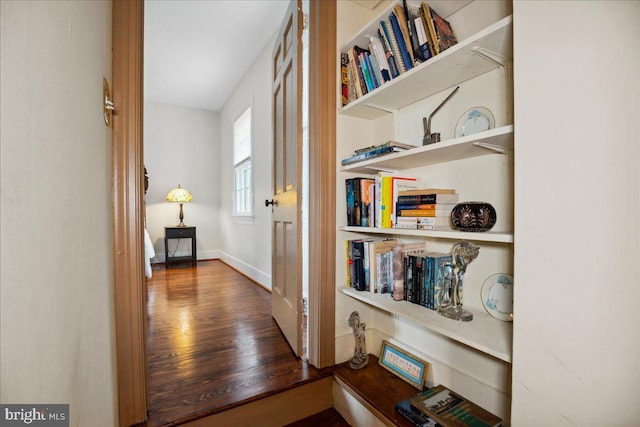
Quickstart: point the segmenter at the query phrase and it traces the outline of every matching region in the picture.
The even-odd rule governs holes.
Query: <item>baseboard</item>
[[[216,250],[208,250],[204,251],[197,251],[197,260],[210,260],[217,259],[221,258],[220,251]],[[151,264],[165,263],[165,258],[164,253],[161,254],[156,254],[156,256],[151,259]],[[184,251],[186,252],[179,252],[175,253],[175,257],[184,256],[190,256],[190,252]]]
[[[226,253],[221,251],[217,251],[219,254],[219,259],[249,278],[266,289],[271,290],[271,276],[263,272],[241,260]]]

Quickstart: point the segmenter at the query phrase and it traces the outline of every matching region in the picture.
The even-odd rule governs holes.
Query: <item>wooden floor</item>
[[[331,374],[331,370],[318,370],[295,357],[270,313],[270,293],[220,261],[203,261],[195,267],[156,268],[148,282],[148,355],[150,411],[148,426],[176,425],[182,422],[196,419],[258,399]]]

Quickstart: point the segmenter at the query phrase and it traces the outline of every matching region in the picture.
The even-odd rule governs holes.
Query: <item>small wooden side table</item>
[[[164,241],[165,247],[165,267],[169,268],[171,264],[186,262],[190,262],[195,267],[197,263],[196,238],[196,226],[186,226],[182,227],[174,226],[165,226],[165,237]],[[169,239],[182,239],[185,238],[191,238],[191,254],[187,256],[170,256],[168,248],[168,243]]]

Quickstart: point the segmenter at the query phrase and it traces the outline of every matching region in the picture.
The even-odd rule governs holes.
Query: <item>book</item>
[[[454,204],[458,203],[459,198],[459,194],[435,194],[413,195],[407,195],[399,194],[397,201],[397,203],[404,204],[408,204],[412,203],[417,204],[434,204],[432,203],[441,204],[439,203],[448,204]]]
[[[371,199],[371,195],[370,186],[375,185],[375,180],[371,179],[363,178],[360,181],[360,204],[361,202],[360,211],[360,225],[364,227],[369,227],[370,223]]]
[[[347,287],[351,287],[351,266],[352,262],[351,255],[351,245],[349,240],[345,240],[346,258],[346,281]]]
[[[387,62],[389,66],[389,71],[392,79],[398,76],[400,73],[397,66],[396,60],[390,45],[390,42],[384,34],[382,23],[380,23],[378,30],[378,37],[382,44]]]
[[[378,68],[374,60],[373,55],[370,49],[370,45],[368,51],[364,54],[369,70],[373,84],[374,88],[378,88],[383,82]]]
[[[410,177],[397,177],[392,177],[391,202],[391,223],[390,227],[393,228],[396,222],[397,214],[396,206],[399,193],[408,189],[417,188],[416,178]]]
[[[439,427],[435,420],[429,417],[417,409],[411,406],[410,399],[405,399],[395,405],[395,410],[404,416],[413,426],[418,427]]]
[[[420,56],[424,62],[425,61],[432,57],[431,51],[429,46],[428,37],[423,23],[422,18],[418,17],[414,19],[414,25],[416,29],[418,43]]]
[[[435,203],[429,204],[407,203],[398,203],[396,206],[398,211],[406,209],[421,209],[448,210],[446,209],[452,210],[455,204],[447,204],[439,203],[441,204]]]
[[[380,22],[383,29],[385,35],[391,47],[396,63],[398,69],[400,75],[408,70],[407,69],[404,64],[404,60],[399,47],[398,42],[395,36],[391,22],[390,16],[385,20]]]
[[[369,71],[369,66],[364,52],[358,53],[358,57],[360,65],[368,93],[369,92],[373,91],[375,88],[374,82],[371,75]],[[359,48],[355,46],[357,53]]]
[[[405,40],[404,36],[400,27],[399,20],[395,12],[392,12],[389,17],[391,24],[391,31],[394,33],[397,44],[402,60],[405,70],[408,71],[413,68],[413,62],[412,57],[409,53]]]
[[[449,217],[451,213],[451,209],[445,209],[441,210],[437,209],[407,209],[399,211],[399,215],[403,217],[445,217]]]
[[[353,240],[352,243],[351,257],[352,265],[351,287],[359,291],[366,291],[366,285],[364,267],[364,240]]]
[[[384,48],[380,39],[371,35],[370,38],[371,50],[376,60],[381,75],[384,82],[391,80],[391,75],[389,70],[389,66],[386,54]]]
[[[342,106],[348,105],[349,100],[349,89],[348,66],[348,54],[345,53],[341,53],[341,72],[342,94]]]
[[[441,385],[427,389],[410,399],[410,405],[424,414],[446,427],[463,427],[467,426],[482,427],[497,427],[502,425],[502,420],[498,417],[447,388]]]
[[[406,25],[408,30],[410,43],[413,51],[414,63],[425,60],[422,54],[418,38],[417,30],[414,19],[416,15],[408,8],[406,0],[403,0],[403,5],[404,17],[406,20]]]
[[[388,283],[388,277],[386,274],[389,267],[382,264],[386,264],[390,261],[381,259],[385,254],[389,253],[393,250],[393,246],[397,244],[396,239],[390,239],[386,240],[378,240],[370,243],[369,252],[370,277],[371,285],[371,291],[375,293],[390,293],[391,283]]]
[[[357,83],[355,84],[358,97],[362,96],[368,92],[360,64],[359,58],[355,51],[354,47],[348,50],[348,55],[350,67],[352,68],[352,73]]]
[[[393,281],[391,280],[392,276],[393,263],[392,262],[393,258],[391,252],[385,252],[376,255],[376,266],[377,270],[376,283],[376,291],[381,294],[384,293],[389,293],[392,286]]]
[[[440,53],[439,47],[437,41],[437,37],[431,13],[432,9],[428,5],[428,4],[422,1],[421,10],[421,17],[423,18],[423,22],[426,28],[429,42],[429,46],[433,56],[434,56]]]
[[[449,22],[444,19],[433,10],[431,12],[435,29],[438,43],[439,51],[441,52],[449,48],[457,43],[457,41]]]
[[[446,226],[450,225],[450,218],[446,216],[426,217],[402,217],[402,216],[398,218],[398,223],[401,224],[413,223],[417,225],[439,225]]]
[[[363,161],[372,158],[399,151],[401,151],[395,147],[390,146],[386,147],[383,147],[370,151],[354,155],[341,161],[342,166],[344,166]]]
[[[390,146],[402,150],[416,148],[416,146],[414,145],[397,142],[397,141],[390,140],[382,144],[375,146],[370,146],[355,150],[354,154],[360,154],[365,153],[370,151],[374,151],[381,148],[389,147]]]
[[[399,196],[407,196],[431,194],[456,194],[456,191],[453,189],[430,188],[429,188],[425,189],[419,189],[403,191]]]
[[[352,226],[357,225],[355,221],[355,211],[354,188],[354,182],[353,178],[346,178],[345,181],[346,208],[347,220],[347,225]]]
[[[361,209],[362,205],[361,192],[361,183],[360,185],[361,180],[366,178],[359,177],[355,177],[357,178],[353,178],[353,198],[354,202],[353,226],[361,226]]]
[[[451,230],[450,217],[446,216],[428,217],[407,217],[399,216],[395,225],[394,228],[399,229],[411,229],[434,230]]]

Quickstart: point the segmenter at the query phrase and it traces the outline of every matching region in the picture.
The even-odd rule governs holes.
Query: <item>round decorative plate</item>
[[[458,121],[454,133],[455,137],[461,137],[470,135],[489,130],[495,127],[495,120],[493,115],[490,110],[484,107],[474,107],[463,114]]]
[[[482,287],[481,294],[482,302],[487,312],[492,316],[497,319],[505,321],[513,321],[513,277],[507,274],[499,273],[492,275],[485,280]]]

